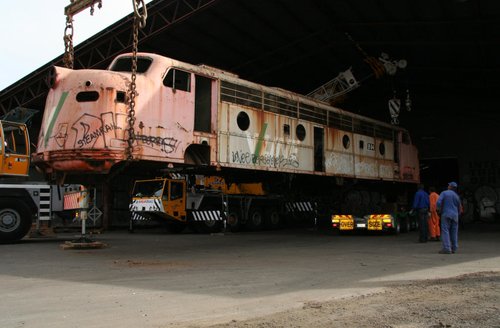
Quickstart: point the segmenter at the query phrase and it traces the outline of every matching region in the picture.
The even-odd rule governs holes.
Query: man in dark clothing
[[[427,221],[429,213],[430,204],[429,199],[429,195],[424,189],[423,184],[418,184],[418,190],[414,197],[413,205],[413,209],[417,214],[419,226],[419,242],[423,243],[427,242],[428,238],[428,223]]]
[[[448,185],[448,190],[442,192],[439,197],[437,203],[437,208],[440,209],[441,215],[441,231],[442,249],[438,253],[445,254],[449,254],[457,252],[458,246],[458,227],[459,215],[463,210],[460,199],[456,191],[457,187],[457,182],[450,182]]]

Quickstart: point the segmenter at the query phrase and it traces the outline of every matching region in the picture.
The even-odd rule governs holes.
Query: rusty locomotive
[[[80,183],[104,181],[105,177],[116,172],[129,171],[144,178],[148,175],[157,177],[157,170],[189,170],[197,174],[221,175],[228,181],[261,181],[269,188],[277,192],[322,196],[343,193],[346,189],[373,192],[384,192],[394,187],[397,193],[419,182],[418,151],[411,141],[408,131],[402,128],[336,108],[312,98],[278,88],[268,87],[241,79],[237,75],[204,65],[192,65],[154,54],[138,53],[136,85],[138,92],[135,102],[133,133],[128,133],[130,117],[128,93],[132,61],[131,54],[123,54],[114,59],[107,70],[54,68],[36,152],[33,156],[33,162],[47,174],[75,179]],[[127,150],[133,159],[127,158]]]

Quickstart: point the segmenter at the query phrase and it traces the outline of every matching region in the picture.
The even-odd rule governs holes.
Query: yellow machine
[[[217,190],[229,195],[257,195],[262,196],[267,194],[265,193],[262,182],[250,183],[237,183],[227,184],[224,178],[217,176],[196,176],[196,185],[201,186],[207,189],[212,190]]]
[[[182,222],[186,222],[186,181],[182,180],[161,178],[146,180],[139,180],[135,182],[132,200],[131,209],[135,212],[148,213]]]
[[[285,204],[283,197],[267,193],[264,189],[262,183],[228,183],[223,177],[198,175],[194,176],[184,176],[177,178],[160,178],[145,180],[139,180],[135,182],[130,209],[133,214],[130,222],[132,230],[133,221],[139,221],[154,218],[166,219],[170,229],[174,232],[180,231],[188,222],[201,232],[218,232],[226,226],[233,231],[237,231],[243,224],[248,230],[257,230],[263,227],[276,228],[281,225],[281,217],[286,212],[298,211],[313,212],[313,206],[302,204],[300,208],[295,204]]]
[[[57,195],[55,186],[51,186],[44,182],[38,182],[28,181],[30,162],[30,144],[27,126],[22,122],[15,122],[5,118],[0,121],[0,243],[16,242],[24,237],[32,227],[34,221],[38,232],[40,221],[49,221],[53,212],[62,210],[62,198],[52,197],[52,191]],[[26,109],[16,109],[6,116],[13,120],[27,120],[34,111]]]
[[[28,174],[30,163],[30,146],[28,132],[26,125],[22,123],[4,121],[0,121],[0,154],[1,158],[0,169],[0,176],[27,176]]]
[[[64,210],[63,198],[65,186],[50,185],[45,181],[34,181],[30,178],[29,173],[31,158],[29,132],[26,124],[37,111],[33,109],[17,107],[0,118],[0,244],[15,242],[23,238],[34,227],[33,236],[42,234],[41,223],[51,221],[53,214]]]

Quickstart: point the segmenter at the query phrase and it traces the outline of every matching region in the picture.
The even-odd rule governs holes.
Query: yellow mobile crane
[[[152,219],[158,219],[165,222],[169,231],[175,233],[182,231],[188,224],[197,231],[207,233],[217,232],[228,229],[234,232],[244,228],[254,231],[262,228],[275,229],[281,226],[284,212],[295,218],[299,216],[315,219],[316,215],[314,205],[310,202],[291,202],[281,195],[269,193],[261,182],[228,183],[223,177],[217,176],[171,174],[170,178],[165,177],[145,180],[137,180],[134,186],[130,208],[132,215],[130,222],[130,230],[133,230],[134,221],[140,221]]]
[[[23,238],[29,231],[35,219],[38,229],[40,221],[50,221],[53,212],[64,210],[64,198],[62,186],[50,185],[45,182],[36,182],[28,181],[30,165],[30,146],[29,133],[26,122],[33,116],[36,111],[24,108],[17,108],[0,118],[0,243],[14,242]],[[73,16],[89,7],[92,15],[95,7],[102,8],[102,0],[70,0],[70,4],[65,8],[66,22],[64,39],[65,49],[63,60],[66,67],[73,67],[74,54],[73,43]],[[147,16],[146,7],[143,0],[132,0],[135,15],[134,26],[134,51],[137,52],[138,34],[137,30],[145,25]],[[135,93],[135,89],[130,92],[132,99]],[[130,109],[133,113],[133,104]]]
[[[40,221],[46,221],[51,219],[52,211],[59,211],[63,210],[61,190],[44,182],[36,182],[28,181],[30,165],[30,145],[29,134],[26,122],[33,116],[36,111],[24,108],[16,108],[0,119],[0,243],[6,243],[18,241],[27,234],[35,220],[39,229]],[[54,197],[57,192],[60,197]]]

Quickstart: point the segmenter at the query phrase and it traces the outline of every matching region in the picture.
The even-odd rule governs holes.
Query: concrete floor
[[[0,328],[23,327],[49,328],[65,327],[197,327],[234,320],[241,320],[292,308],[302,307],[304,303],[321,301],[378,291],[391,284],[417,279],[427,279],[452,276],[479,271],[500,271],[500,224],[479,224],[460,231],[460,252],[452,255],[437,255],[440,245],[437,241],[418,245],[416,232],[398,235],[335,235],[328,231],[294,230],[218,235],[171,235],[151,230],[138,231],[134,234],[118,231],[97,235],[95,239],[109,244],[109,248],[96,250],[62,250],[59,244],[74,237],[67,234],[51,240],[25,240],[15,245],[0,245]]]

